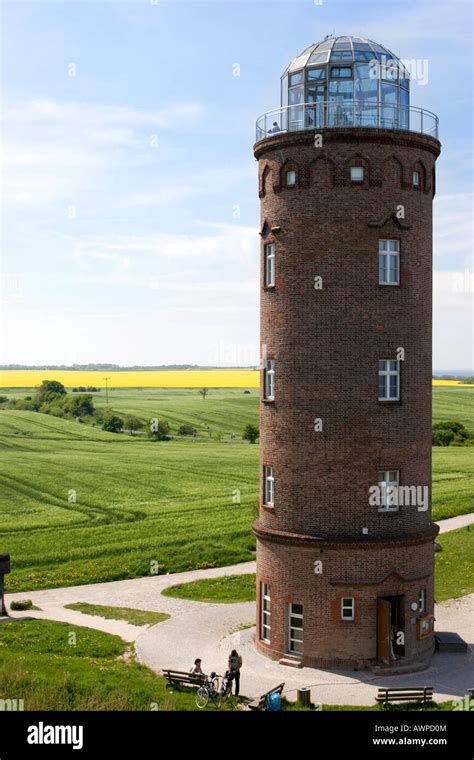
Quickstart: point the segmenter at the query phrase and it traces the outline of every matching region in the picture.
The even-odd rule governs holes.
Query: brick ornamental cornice
[[[368,549],[399,546],[411,546],[424,544],[433,541],[439,533],[439,527],[433,522],[428,532],[407,537],[400,536],[377,538],[362,537],[356,540],[350,539],[325,539],[315,536],[268,529],[261,525],[258,519],[252,526],[253,533],[261,540],[291,546],[299,546],[317,549],[339,549],[343,550]]]
[[[437,158],[440,152],[441,146],[439,141],[431,136],[409,131],[369,128],[337,128],[313,129],[302,131],[277,133],[271,137],[267,137],[254,144],[254,155],[257,160],[267,152],[298,145],[314,145],[314,134],[321,134],[324,145],[341,142],[354,144],[371,143],[409,147],[428,150]]]

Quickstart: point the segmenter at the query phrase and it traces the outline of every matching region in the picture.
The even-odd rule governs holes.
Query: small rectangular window
[[[324,80],[326,77],[326,67],[324,66],[322,67],[313,68],[307,70],[307,80],[309,81],[320,80]]]
[[[421,613],[425,613],[426,611],[426,589],[420,589],[419,600],[419,612]]]
[[[271,641],[270,636],[271,627],[270,620],[270,592],[269,585],[264,583],[260,583],[261,603],[261,616],[260,639],[268,643]]]
[[[286,185],[288,186],[292,186],[296,184],[296,171],[292,170],[290,170],[286,172]]]
[[[274,287],[276,279],[275,276],[275,244],[271,243],[266,245],[265,246],[264,251],[265,255],[264,270],[264,281],[265,287]]]
[[[378,397],[380,401],[395,400],[399,400],[400,396],[400,362],[397,360],[379,360],[378,377]]]
[[[415,187],[419,187],[420,183],[420,175],[418,171],[414,171],[413,174],[413,186]]]
[[[268,506],[274,506],[274,474],[273,467],[269,466],[264,466],[264,504]]]
[[[265,399],[269,400],[273,400],[275,396],[275,361],[272,359],[266,361],[265,366],[264,391],[264,395]]]
[[[355,166],[350,168],[350,173],[351,181],[363,181],[364,177],[364,168],[359,166]]]
[[[341,620],[352,621],[354,620],[355,604],[354,598],[341,598]]]
[[[331,78],[351,78],[352,74],[352,67],[347,67],[331,66]]]
[[[399,470],[393,471],[379,471],[378,481],[380,495],[380,503],[378,511],[399,511]]]
[[[289,649],[290,653],[301,655],[303,654],[303,605],[297,604],[289,604]]]
[[[301,71],[290,74],[289,79],[289,85],[291,86],[301,84],[303,81],[303,73],[304,72]]]
[[[332,52],[330,59],[331,62],[340,61],[352,61],[353,56],[352,55],[352,51],[347,50],[345,51],[336,51]]]
[[[399,240],[391,240],[381,239],[379,242],[379,284],[386,285],[399,285],[400,282],[399,275],[400,266],[399,261]]]

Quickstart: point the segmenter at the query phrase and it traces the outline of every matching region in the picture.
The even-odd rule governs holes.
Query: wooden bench
[[[425,687],[389,688],[380,688],[377,696],[376,701],[385,705],[396,702],[417,701],[423,702],[431,701],[433,696],[433,687],[423,686]]]
[[[266,710],[267,697],[271,694],[276,693],[282,694],[285,683],[283,682],[276,687],[270,690],[258,698],[254,699],[246,705],[253,710]]]
[[[162,672],[170,686],[175,685],[183,685],[197,688],[201,686],[205,680],[205,676],[200,674],[194,674],[190,672],[174,670],[172,669],[164,669]]]

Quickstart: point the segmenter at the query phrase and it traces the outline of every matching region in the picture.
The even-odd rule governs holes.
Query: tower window
[[[397,360],[379,360],[378,379],[379,377],[378,398],[379,400],[384,401],[391,400],[389,401],[399,400],[400,396],[400,362]]]
[[[292,170],[290,170],[286,172],[286,185],[289,186],[294,186],[296,183],[296,171]]]
[[[265,287],[275,287],[275,246],[274,242],[269,244],[265,245],[264,252],[265,256],[264,275],[264,283]]]
[[[420,185],[420,173],[417,171],[413,171],[412,180],[414,188],[415,187],[419,187]]]
[[[419,598],[419,612],[421,613],[425,613],[426,611],[426,589],[420,589]]]
[[[307,81],[322,80],[326,79],[326,67],[320,67],[307,70]]]
[[[381,239],[378,246],[379,258],[379,284],[386,285],[399,285],[400,281],[399,276],[399,258],[400,256],[399,251],[400,245],[399,240],[393,240]]]
[[[292,73],[289,77],[289,85],[292,86],[303,83],[303,71],[297,71],[299,72]]]
[[[274,494],[275,486],[274,475],[274,471],[272,466],[264,466],[264,504],[268,506],[274,506]]]
[[[332,66],[331,69],[331,78],[350,78],[352,75],[352,67],[336,67]]]
[[[268,359],[265,364],[264,379],[264,398],[267,400],[274,400],[275,394],[275,361],[272,359]]]
[[[378,511],[382,512],[389,511],[399,511],[399,470],[395,471],[379,471],[378,482],[380,493],[380,504]]]
[[[261,605],[260,632],[260,639],[268,643],[271,641],[270,636],[271,627],[270,620],[270,592],[269,585],[264,583],[260,583]]]
[[[289,604],[289,652],[301,655],[303,654],[303,605],[297,604]]]
[[[352,621],[354,620],[355,602],[354,598],[341,598],[341,620]]]
[[[363,181],[364,177],[364,168],[360,166],[354,166],[350,168],[350,175],[351,181],[355,182],[359,182]]]

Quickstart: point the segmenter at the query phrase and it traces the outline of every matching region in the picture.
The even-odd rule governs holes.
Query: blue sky
[[[428,83],[412,83],[411,103],[438,113],[443,151],[438,164],[434,256],[434,368],[473,368],[472,159],[472,2],[402,2],[341,0],[261,2],[193,2],[160,0],[49,2],[16,0],[2,3],[3,37],[2,77],[4,146],[1,283],[2,293],[0,363],[79,363],[108,361],[121,364],[216,363],[224,365],[256,363],[258,350],[258,203],[255,162],[252,153],[255,117],[279,105],[279,77],[289,61],[306,46],[328,34],[362,34],[387,45],[396,55],[428,61]]]

